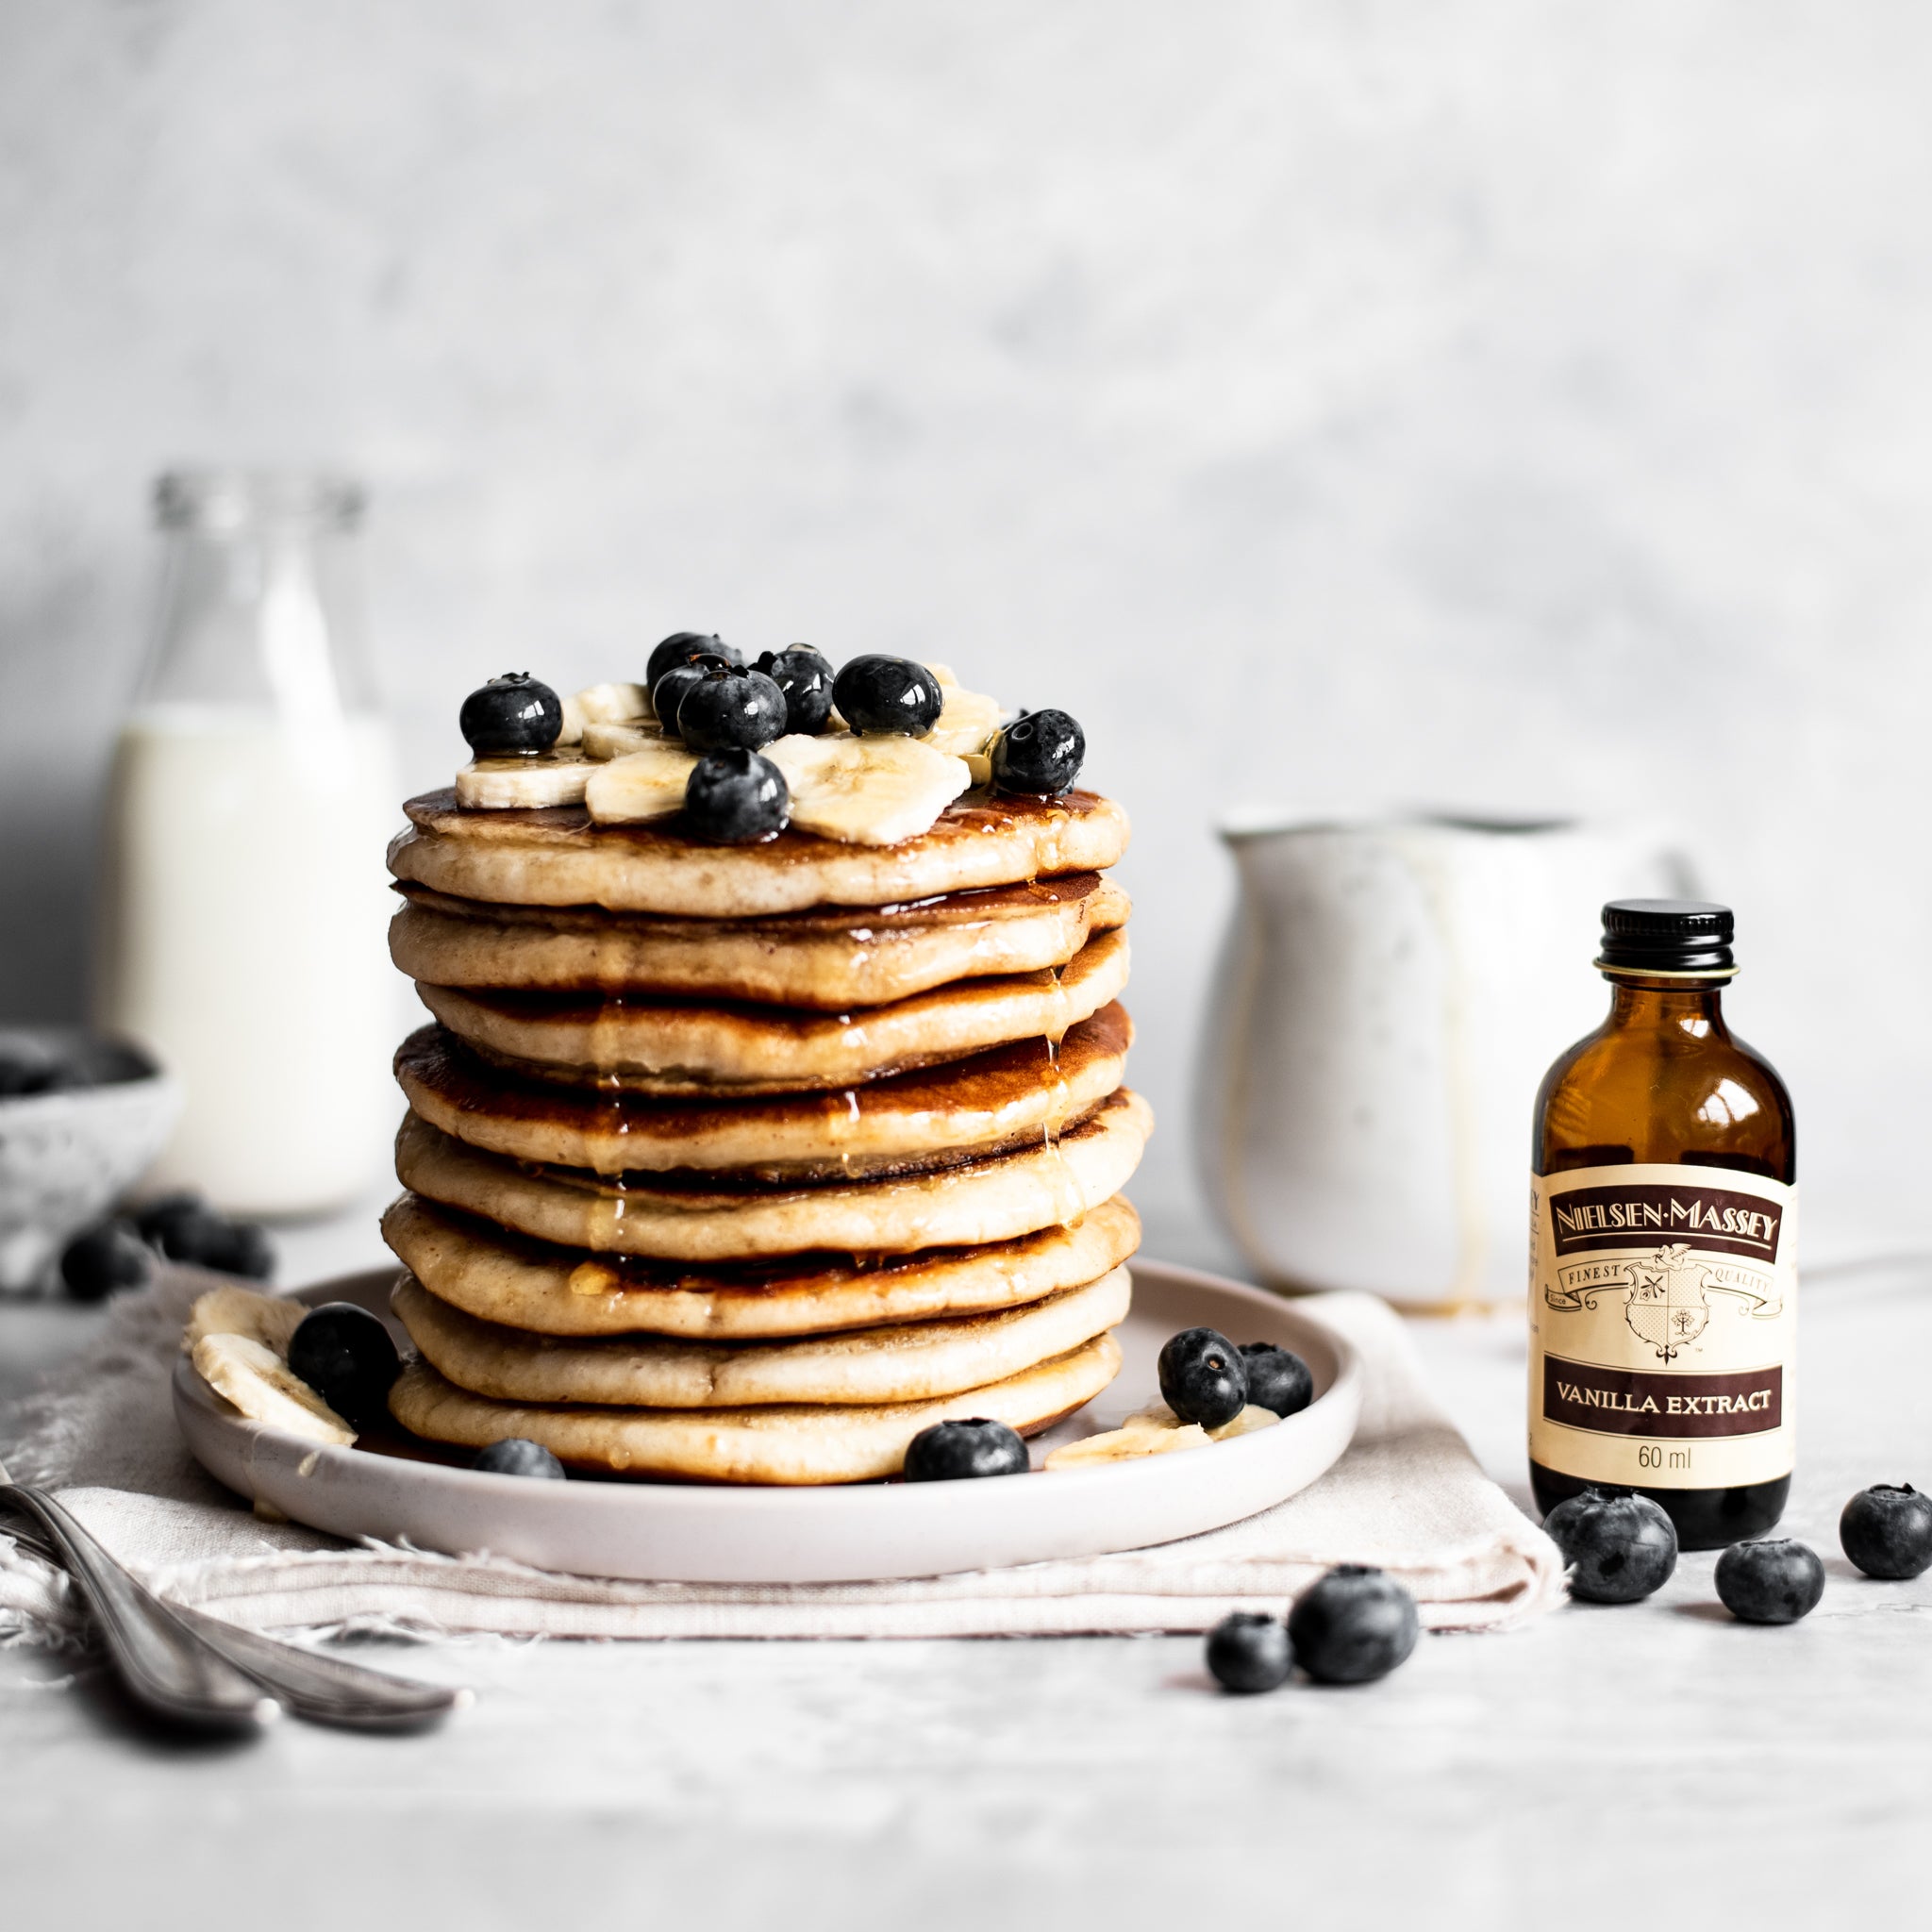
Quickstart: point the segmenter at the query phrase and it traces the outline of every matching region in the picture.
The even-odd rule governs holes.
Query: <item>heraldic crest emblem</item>
[[[1563,1289],[1545,1287],[1543,1299],[1551,1309],[1561,1312],[1595,1311],[1600,1294],[1624,1294],[1625,1322],[1633,1333],[1667,1363],[1704,1334],[1712,1314],[1711,1292],[1732,1295],[1746,1305],[1739,1312],[1760,1318],[1776,1315],[1782,1300],[1753,1291],[1732,1280],[1714,1278],[1710,1267],[1683,1244],[1660,1247],[1647,1257],[1621,1263],[1624,1280],[1600,1279]]]

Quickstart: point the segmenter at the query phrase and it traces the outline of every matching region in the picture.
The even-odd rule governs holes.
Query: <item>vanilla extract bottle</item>
[[[1721,1008],[1723,987],[1735,973],[1731,909],[1696,901],[1620,900],[1604,907],[1600,969],[1613,990],[1605,1024],[1559,1058],[1544,1078],[1535,1108],[1531,1225],[1529,1445],[1533,1494],[1543,1512],[1591,1485],[1643,1492],[1669,1511],[1683,1548],[1713,1548],[1768,1530],[1784,1511],[1792,1469],[1797,1230],[1793,1114],[1786,1089],[1770,1063],[1729,1033]]]

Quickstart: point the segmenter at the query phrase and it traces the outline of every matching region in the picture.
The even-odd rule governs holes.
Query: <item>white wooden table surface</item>
[[[1689,1557],[1659,1597],[1629,1609],[1572,1608],[1505,1637],[1431,1639],[1382,1686],[1233,1700],[1210,1690],[1191,1638],[935,1642],[475,1645],[380,1653],[410,1670],[476,1686],[477,1707],[425,1738],[369,1740],[287,1723],[249,1746],[186,1746],[132,1735],[95,1674],[35,1652],[0,1653],[0,1924],[11,1927],[674,1925],[722,1927],[1254,1925],[1825,1925],[1919,1921],[1932,1799],[1932,1582],[1880,1586],[1858,1578],[1837,1552],[1836,1514],[1851,1491],[1875,1480],[1932,1481],[1932,1430],[1923,1366],[1932,1356],[1932,1266],[1892,1265],[1807,1286],[1800,1484],[1787,1528],[1819,1547],[1831,1578],[1821,1609],[1788,1630],[1737,1626],[1714,1604],[1710,1555]],[[1442,1394],[1498,1479],[1522,1497],[1520,1324],[1505,1320],[1420,1326]],[[86,1313],[0,1307],[0,1394],[85,1335]],[[295,1242],[288,1279],[365,1256]]]

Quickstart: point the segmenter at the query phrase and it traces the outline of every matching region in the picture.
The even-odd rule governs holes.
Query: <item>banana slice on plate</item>
[[[215,1391],[247,1417],[312,1441],[343,1446],[354,1443],[357,1432],[290,1370],[286,1362],[265,1344],[242,1334],[227,1332],[206,1334],[194,1345],[191,1357],[194,1369]]]
[[[1183,1422],[1162,1404],[1128,1417],[1119,1429],[1071,1442],[1050,1453],[1043,1465],[1047,1471],[1084,1467],[1202,1447],[1270,1427],[1282,1420],[1271,1410],[1250,1404],[1228,1422],[1211,1430]]]
[[[924,741],[895,736],[822,737],[792,733],[765,747],[765,754],[782,772],[791,793],[791,821],[793,827],[844,842],[880,845],[892,844],[928,831],[947,805],[971,787],[972,775],[964,760],[938,750]]]
[[[555,752],[522,758],[477,759],[456,774],[455,790],[458,807],[473,809],[541,808],[582,803],[592,766],[573,749],[561,754]]]
[[[683,809],[686,787],[698,758],[680,742],[657,738],[593,768],[584,799],[593,822],[608,824],[637,823],[671,816]]]
[[[197,1297],[182,1337],[182,1352],[192,1354],[196,1344],[208,1335],[225,1333],[240,1335],[265,1345],[285,1360],[290,1338],[308,1311],[303,1304],[288,1298],[264,1294],[236,1287],[221,1287]]]

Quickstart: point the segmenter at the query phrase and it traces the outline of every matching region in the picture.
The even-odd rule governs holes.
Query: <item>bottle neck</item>
[[[1607,1026],[1609,1031],[1674,1033],[1700,1040],[1727,1040],[1729,1036],[1722,1010],[1722,996],[1728,975],[1707,979],[1657,978],[1624,972],[1606,972],[1605,976],[1611,984],[1612,997]]]

